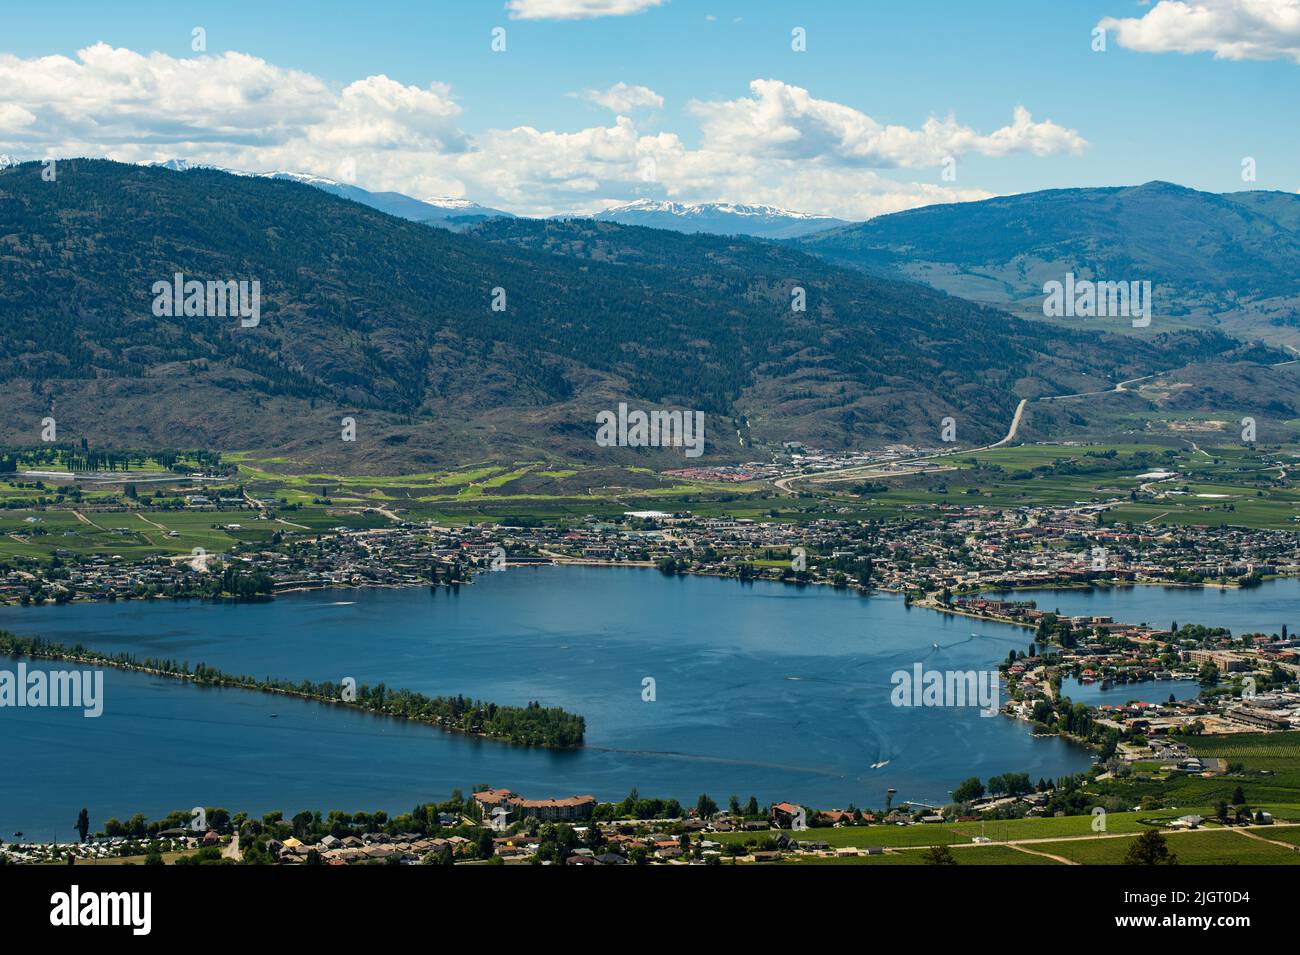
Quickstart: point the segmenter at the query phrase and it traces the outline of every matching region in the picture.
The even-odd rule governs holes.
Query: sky
[[[1137,184],[1158,178],[1209,191],[1299,188],[1300,0],[906,0],[770,0],[406,0],[202,3],[63,0],[59,5],[10,4],[0,24],[0,154],[19,159],[97,155],[132,162],[182,158],[247,171],[295,171],[419,197],[456,196],[524,215],[589,212],[638,198],[756,203],[855,220],[917,206],[1053,188]]]

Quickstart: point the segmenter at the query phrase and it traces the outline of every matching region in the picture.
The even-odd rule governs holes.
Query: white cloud
[[[17,130],[21,127],[32,125],[36,119],[35,115],[28,110],[14,104],[0,103],[0,130]]]
[[[584,19],[611,16],[625,16],[639,13],[662,4],[665,0],[509,0],[506,7],[513,19]]]
[[[751,97],[719,102],[691,102],[691,111],[700,119],[707,147],[784,159],[816,159],[877,168],[927,166],[941,163],[945,157],[973,153],[997,157],[1025,150],[1038,156],[1081,151],[1087,143],[1077,132],[1048,121],[1035,123],[1026,108],[1016,107],[1012,124],[984,136],[952,119],[929,119],[918,129],[884,125],[852,107],[812,97],[806,89],[769,79],[750,82]]]
[[[338,93],[312,74],[277,67],[259,58],[235,52],[185,59],[154,52],[148,56],[100,43],[79,51],[76,61],[63,55],[26,59],[0,53],[0,87],[7,101],[6,118],[17,108],[33,116],[19,129],[18,144],[33,138],[126,145],[195,143],[234,148],[318,142],[378,147],[401,144],[452,151],[464,148],[464,139],[453,121],[460,111],[446,86],[435,84],[426,89],[404,86],[379,75],[355,82]]]
[[[630,113],[639,108],[661,108],[664,103],[663,97],[644,85],[633,86],[621,81],[606,90],[585,90],[582,95],[588,100],[620,114]]]
[[[341,179],[375,191],[470,197],[491,206],[537,215],[591,210],[642,196],[693,201],[755,202],[855,219],[930,203],[986,198],[987,192],[937,181],[941,160],[971,152],[997,157],[1020,151],[1043,155],[1082,148],[1079,134],[1049,122],[1036,122],[1019,107],[1011,124],[984,135],[949,119],[928,121],[917,129],[883,125],[850,106],[814,98],[805,90],[773,80],[754,81],[748,98],[689,104],[700,125],[700,143],[689,147],[678,130],[647,131],[631,116],[637,108],[662,106],[662,98],[647,87],[622,84],[584,95],[619,114],[610,124],[569,131],[520,126],[468,135],[460,126],[462,109],[447,85],[409,86],[379,75],[339,85],[238,52],[182,59],[96,45],[69,56],[22,58],[0,54],[0,128],[8,150],[26,158],[97,155],[130,162],[180,158],[252,172],[283,170]],[[897,182],[873,170],[901,167],[927,168],[923,182]]]
[[[1162,0],[1139,18],[1105,18],[1097,25],[1114,34],[1120,46],[1141,52],[1214,53],[1216,58],[1233,60],[1254,59],[1289,59],[1300,64],[1300,0]]]

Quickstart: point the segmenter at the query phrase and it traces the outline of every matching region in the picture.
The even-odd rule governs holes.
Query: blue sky
[[[1130,184],[1160,178],[1207,190],[1299,188],[1300,125],[1293,118],[1299,75],[1298,0],[1186,0],[1154,6],[1129,0],[844,2],[664,2],[627,13],[650,0],[521,0],[512,12],[501,2],[129,3],[110,5],[72,0],[56,7],[12,5],[0,38],[0,152],[20,157],[77,152],[134,160],[181,156],[245,168],[288,168],[411,193],[462,195],[524,213],[587,209],[637,197],[766,202],[854,218],[913,205],[1056,187]],[[588,97],[620,84],[643,89],[649,105],[609,109]],[[78,52],[102,44],[139,55],[126,62],[104,54],[92,70],[79,63]],[[1094,52],[1092,30],[1109,17],[1106,51]],[[1247,155],[1257,162],[1258,181],[1243,183],[1240,164]],[[1032,117],[1020,132],[1006,131],[1018,106]],[[490,50],[492,28],[505,28],[506,52]],[[807,31],[807,51],[791,50],[791,29]],[[206,30],[206,52],[190,49],[194,26]],[[956,158],[956,180],[942,179],[944,154]],[[257,57],[265,66],[251,72],[230,54]],[[927,119],[951,125],[926,135]],[[392,82],[355,87],[373,76]],[[651,175],[638,164],[656,159]]]

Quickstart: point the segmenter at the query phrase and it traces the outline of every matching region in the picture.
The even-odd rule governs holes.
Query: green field
[[[1264,838],[1295,844],[1298,848],[1290,849],[1244,835],[1239,831],[1212,829],[1167,834],[1167,844],[1181,865],[1300,865],[1300,828],[1264,828],[1250,830]],[[1120,836],[1040,842],[1025,845],[1026,852],[1010,846],[992,845],[958,846],[951,851],[957,865],[1056,865],[1065,864],[1102,865],[1122,865],[1133,836]],[[899,849],[881,855],[840,857],[790,857],[786,863],[799,865],[927,865],[925,850]],[[1033,853],[1044,853],[1064,859],[1065,863]]]
[[[958,865],[1061,865],[1054,860],[1005,846],[975,846],[956,850],[952,853]],[[906,850],[871,856],[866,855],[828,858],[809,858],[795,857],[785,860],[785,864],[804,865],[925,865],[924,851]]]
[[[1159,444],[1096,443],[1075,446],[1031,444],[999,448],[971,454],[959,452],[932,460],[933,465],[949,469],[915,476],[861,479],[861,483],[883,484],[887,489],[863,492],[870,512],[880,517],[898,513],[906,506],[954,504],[1002,508],[1029,505],[1068,505],[1080,502],[1122,501],[1106,512],[1108,520],[1174,525],[1236,526],[1300,529],[1300,490],[1275,462],[1300,463],[1295,449],[1264,452],[1237,446],[1214,447],[1205,452]],[[1179,478],[1152,486],[1158,492],[1180,491],[1157,500],[1141,494],[1139,474],[1158,469],[1178,472]],[[842,492],[859,482],[848,481],[833,486]],[[1137,501],[1127,500],[1132,492],[1140,494]]]
[[[1205,830],[1171,834],[1167,838],[1169,849],[1176,854],[1179,865],[1300,865],[1300,851],[1287,849],[1251,838],[1238,831]],[[1032,848],[1064,857],[1076,863],[1093,865],[1122,864],[1131,839],[1124,837],[1112,839],[1083,840],[1034,844]],[[1267,838],[1275,837],[1268,828],[1250,830]]]
[[[968,845],[975,837],[983,836],[994,842],[1092,835],[1092,817],[1088,815],[1044,817],[978,822],[910,825],[880,825],[810,829],[805,838],[828,843],[832,847],[921,847],[935,845]],[[1107,833],[1137,833],[1191,812],[1212,816],[1212,810],[1170,808],[1143,812],[1111,813],[1106,816]],[[711,837],[723,843],[739,843],[777,836],[776,831],[757,833],[721,833]]]

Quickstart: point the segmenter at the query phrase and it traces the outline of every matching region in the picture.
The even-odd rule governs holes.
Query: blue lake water
[[[1065,615],[1108,615],[1127,623],[1146,623],[1154,627],[1167,628],[1173,623],[1228,627],[1236,635],[1250,632],[1279,633],[1284,623],[1292,633],[1300,623],[1300,578],[1283,578],[1264,582],[1260,587],[1247,589],[1168,587],[1147,585],[1085,589],[1029,590],[1000,595],[1009,599],[1035,600],[1039,610],[1059,612]]]
[[[1062,680],[1062,694],[1075,702],[1092,706],[1109,705],[1121,705],[1134,701],[1149,703],[1166,703],[1172,693],[1176,700],[1195,699],[1200,693],[1201,687],[1196,681],[1178,680],[1156,680],[1137,683],[1116,684],[1105,690],[1100,682],[1084,684],[1072,679]]]
[[[400,811],[482,782],[538,797],[582,793],[617,799],[630,788],[692,802],[698,794],[800,800],[822,807],[882,804],[888,787],[902,799],[941,802],[960,779],[1014,771],[1051,778],[1088,767],[1089,753],[1058,740],[1029,738],[1026,725],[966,708],[899,708],[890,703],[891,673],[920,662],[928,669],[987,669],[1030,642],[1029,630],[905,607],[900,598],[698,577],[670,578],[642,569],[540,567],[484,575],[460,590],[342,590],[289,595],[268,603],[131,602],[0,609],[0,628],[105,650],[184,660],[260,676],[380,682],[433,694],[461,693],[512,705],[536,699],[586,716],[588,746],[576,752],[553,752],[461,737],[424,726],[248,691],[195,687],[145,675],[106,670],[103,717],[50,709],[0,709],[0,832],[66,838],[83,804],[96,822],[144,811],[150,818],[198,805],[249,811],[327,809]],[[1173,589],[1158,616],[1192,620],[1197,590]],[[1237,598],[1242,615],[1287,582],[1215,597]],[[655,678],[657,700],[642,701],[642,678]],[[1130,617],[1118,604],[1102,612]]]

